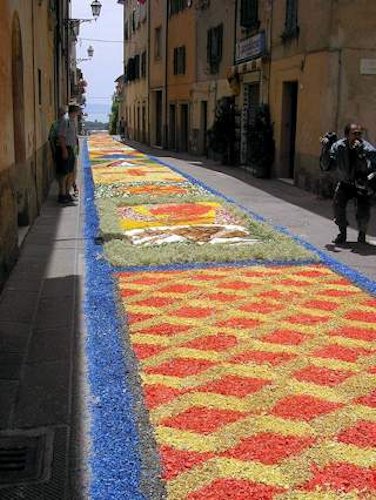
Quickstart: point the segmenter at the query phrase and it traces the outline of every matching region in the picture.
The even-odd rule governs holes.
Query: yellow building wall
[[[4,0],[0,5],[0,111],[2,118],[2,131],[0,137],[0,288],[18,253],[18,227],[31,225],[38,213],[52,177],[53,170],[48,143],[48,135],[49,127],[54,117],[54,108],[53,33],[48,22],[48,5],[34,0]],[[39,74],[41,83],[40,94],[38,84]],[[39,93],[43,101],[39,104]],[[16,43],[12,46],[12,38]],[[19,57],[14,57],[17,52]]]
[[[333,178],[320,174],[319,161],[320,150],[319,137],[328,130],[332,130],[342,137],[345,124],[351,121],[359,121],[364,125],[368,138],[372,141],[376,141],[376,75],[361,75],[360,68],[362,59],[376,59],[375,35],[376,3],[372,0],[361,0],[357,2],[339,1],[334,3],[323,0],[299,2],[298,14],[299,36],[285,43],[280,39],[284,29],[285,15],[285,2],[274,2],[272,26],[272,55],[269,100],[275,129],[276,151],[276,160],[273,174],[279,177],[288,177],[284,147],[283,87],[285,82],[298,81],[298,100],[294,180],[297,185],[308,190],[327,194],[326,184],[333,183]]]
[[[191,151],[192,139],[191,133],[193,117],[192,119],[192,94],[197,77],[196,68],[196,10],[193,2],[192,5],[186,8],[182,11],[169,17],[168,32],[168,55],[167,62],[168,86],[167,90],[169,147],[183,151]],[[185,45],[185,74],[174,75],[174,49]],[[176,112],[175,119],[175,123],[172,123],[170,115],[171,106],[175,106]]]
[[[221,98],[231,96],[232,92],[227,79],[228,72],[233,63],[234,51],[235,0],[212,0],[208,8],[199,12],[197,16],[197,47],[196,51],[197,55],[196,63],[197,67],[197,80],[194,86],[192,97],[192,120],[191,127],[192,138],[191,151],[195,153],[202,154],[206,153],[207,142],[205,140],[204,135],[206,131],[202,130],[203,124],[203,115],[202,102],[207,102],[207,115],[206,119],[207,130],[212,127],[215,119],[216,105]],[[211,74],[209,64],[207,58],[207,44],[208,30],[217,26],[223,23],[222,59],[217,73]]]
[[[125,61],[136,55],[140,55],[140,77],[138,80],[128,81],[124,86],[125,98],[123,102],[123,111],[127,121],[128,132],[129,138],[148,143],[149,129],[148,125],[149,121],[149,99],[148,76],[141,78],[141,55],[144,51],[148,52],[148,15],[147,18],[140,22],[138,26],[134,32],[129,31],[129,40],[125,42]],[[134,9],[139,8],[137,0],[129,0],[125,8],[125,18],[130,22],[131,16]],[[142,115],[143,107],[145,110],[145,119],[143,124]]]
[[[154,0],[150,2],[150,43],[149,66],[150,71],[149,78],[150,89],[149,104],[150,144],[159,146],[167,144],[167,127],[166,104],[166,45],[166,26],[167,0]],[[156,53],[156,29],[161,28],[160,37],[160,56],[158,57]],[[161,110],[158,109],[157,100],[157,96],[161,96],[160,106]]]
[[[196,80],[196,25],[195,10],[192,5],[191,7],[169,17],[168,38],[168,101],[189,101],[191,89]],[[182,46],[185,46],[186,54],[186,66],[184,75],[174,75],[174,48]]]
[[[274,126],[274,135],[276,143],[276,158],[275,175],[279,177],[288,177],[288,168],[284,157],[285,153],[284,146],[283,86],[285,82],[297,82],[298,92],[297,124],[296,131],[296,158],[295,167],[297,184],[299,184],[299,177],[305,176],[302,182],[310,183],[309,177],[319,178],[319,165],[317,159],[319,152],[319,138],[325,130],[333,129],[334,124],[336,101],[336,88],[333,84],[330,68],[336,61],[336,55],[328,52],[318,52],[305,57],[303,70],[303,58],[299,55],[287,59],[273,62],[271,67],[270,98],[269,102]]]
[[[150,55],[149,53],[150,61],[150,89],[163,87],[165,80],[165,46],[164,42],[165,38],[166,22],[166,12],[167,4],[166,0],[155,0],[150,2]],[[155,51],[156,40],[155,39],[155,29],[161,27],[161,58],[156,58]]]
[[[0,9],[0,115],[2,118],[2,131],[0,137],[0,288],[4,281],[16,256],[17,248],[17,233],[15,229],[17,225],[17,211],[12,178],[14,175],[14,156],[13,123],[12,90],[10,83],[10,77],[12,70],[11,63],[12,19],[10,6],[8,2],[0,2]]]

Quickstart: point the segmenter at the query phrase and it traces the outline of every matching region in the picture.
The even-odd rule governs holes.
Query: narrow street
[[[25,475],[39,474],[44,480],[0,489],[0,498],[122,499],[323,498],[372,498],[376,493],[374,473],[375,454],[376,338],[375,295],[376,291],[375,246],[356,243],[356,230],[349,230],[349,243],[339,248],[330,243],[335,233],[330,203],[278,180],[259,180],[235,168],[223,167],[209,160],[121,142],[106,135],[95,134],[83,140],[79,202],[64,207],[57,205],[55,186],[23,244],[19,259],[0,297],[0,426],[10,436],[21,429],[32,445],[34,436],[43,436],[39,458]],[[374,217],[370,240],[376,237]]]

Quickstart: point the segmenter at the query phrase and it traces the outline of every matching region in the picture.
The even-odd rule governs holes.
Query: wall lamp
[[[65,20],[66,24],[72,27],[75,27],[80,25],[81,23],[88,22],[96,21],[99,16],[100,16],[102,5],[100,1],[101,0],[94,0],[91,4],[93,19],[76,19],[74,18]]]
[[[87,50],[88,58],[78,58],[74,60],[77,64],[78,63],[85,61],[90,61],[92,58],[94,54],[94,48],[90,45]]]

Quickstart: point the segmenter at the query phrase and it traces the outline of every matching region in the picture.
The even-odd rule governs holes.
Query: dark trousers
[[[334,220],[341,230],[345,230],[348,224],[346,214],[347,205],[349,200],[354,199],[356,204],[356,218],[358,226],[358,230],[366,233],[370,217],[370,209],[371,205],[369,197],[359,194],[354,184],[339,182],[337,185],[334,196],[333,201]]]

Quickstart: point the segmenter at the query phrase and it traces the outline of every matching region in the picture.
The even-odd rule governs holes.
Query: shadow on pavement
[[[44,480],[24,481],[16,475],[11,486],[3,486],[0,480],[0,498],[16,498],[73,499],[85,498],[87,477],[84,459],[87,453],[85,411],[85,367],[80,305],[82,301],[82,273],[78,265],[78,257],[83,243],[80,233],[80,205],[61,206],[57,204],[54,186],[38,217],[23,242],[18,260],[0,295],[0,435],[35,433],[39,435],[48,434],[52,436],[48,452],[51,462]]]
[[[343,250],[347,249],[354,253],[364,256],[376,255],[376,246],[374,245],[355,242],[348,242],[340,245],[330,244],[325,245],[325,247],[329,252],[339,253]]]

